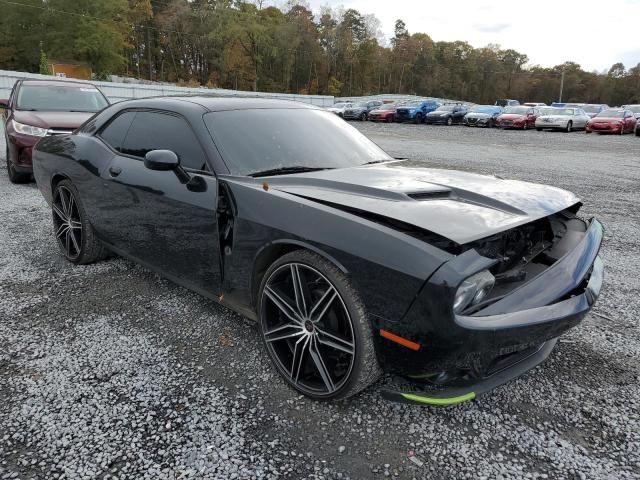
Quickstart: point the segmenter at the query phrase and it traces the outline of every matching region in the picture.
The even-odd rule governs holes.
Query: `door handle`
[[[123,170],[119,167],[113,167],[113,166],[109,168],[109,172],[112,177],[117,177],[122,171]]]

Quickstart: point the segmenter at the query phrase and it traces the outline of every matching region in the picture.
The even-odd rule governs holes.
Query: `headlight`
[[[44,137],[47,133],[47,129],[42,128],[28,125],[22,124],[12,119],[12,125],[15,131],[21,134],[40,137]]]
[[[486,297],[493,287],[495,283],[495,277],[487,270],[485,270],[473,275],[462,282],[455,295],[453,307],[455,313],[459,313],[469,306],[474,305],[480,302]]]

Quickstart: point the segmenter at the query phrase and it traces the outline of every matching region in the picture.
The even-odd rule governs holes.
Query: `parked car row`
[[[620,108],[612,108],[604,104],[587,104],[555,103],[550,106],[533,102],[520,105],[517,100],[503,99],[496,101],[496,105],[475,105],[470,107],[461,103],[451,103],[443,104],[434,100],[425,99],[393,103],[384,103],[380,101],[373,101],[357,103],[338,103],[328,109],[347,120],[368,120],[376,122],[406,122],[447,125],[462,124],[466,126],[511,129],[559,130],[569,132],[582,129],[587,133],[635,133],[640,137],[640,105],[626,105]]]

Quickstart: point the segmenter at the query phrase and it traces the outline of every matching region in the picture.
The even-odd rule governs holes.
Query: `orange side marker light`
[[[379,334],[381,336],[412,350],[417,351],[421,348],[421,345],[415,342],[406,339],[383,329],[380,329]]]

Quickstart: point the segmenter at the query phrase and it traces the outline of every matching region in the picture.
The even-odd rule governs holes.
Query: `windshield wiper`
[[[248,174],[248,176],[253,177],[270,176],[279,175],[300,173],[309,172],[332,169],[332,167],[320,167],[298,166],[290,166],[286,167],[282,167],[255,172]]]
[[[369,165],[383,163],[393,161],[393,159],[384,159],[382,160],[375,160],[367,162],[361,165]],[[406,158],[394,158],[397,160],[401,160]]]

